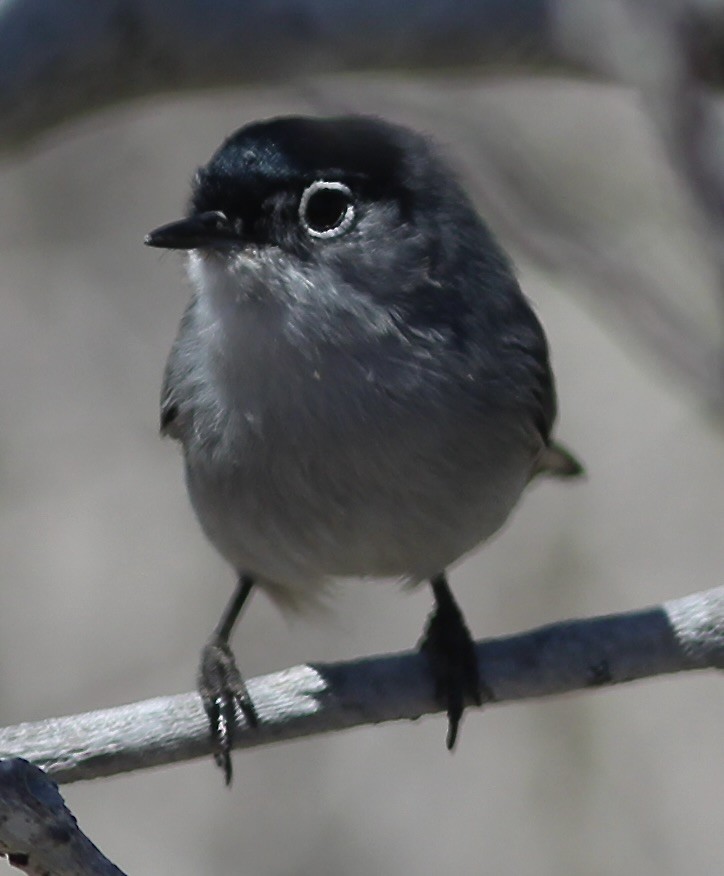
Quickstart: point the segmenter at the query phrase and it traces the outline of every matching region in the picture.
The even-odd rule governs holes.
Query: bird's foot
[[[223,770],[226,786],[230,785],[232,778],[231,752],[233,747],[236,727],[236,706],[241,710],[248,724],[253,727],[258,726],[258,718],[245,683],[236,665],[234,656],[227,642],[217,637],[212,637],[202,650],[198,684],[198,689],[209,721],[213,745],[214,761]]]
[[[448,719],[447,749],[452,750],[456,742],[459,726],[466,703],[470,701],[479,707],[483,704],[485,692],[481,684],[473,639],[466,625],[461,612],[448,590],[449,599],[438,599],[437,605],[428,621],[420,649],[429,659],[435,686],[435,697],[446,710]]]

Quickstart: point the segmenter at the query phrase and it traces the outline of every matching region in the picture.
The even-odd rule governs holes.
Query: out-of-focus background
[[[558,434],[588,465],[585,483],[536,483],[502,535],[452,572],[453,587],[476,636],[505,634],[566,617],[621,611],[717,585],[724,562],[724,428],[664,348],[647,340],[646,292],[655,289],[712,338],[718,330],[718,278],[688,190],[674,171],[637,91],[621,85],[551,77],[415,78],[399,75],[148,100],[97,114],[7,158],[0,169],[0,597],[0,723],[9,724],[187,690],[194,685],[199,649],[230,592],[234,578],[202,537],[186,500],[178,451],[157,437],[157,400],[163,364],[189,293],[181,258],[143,248],[143,233],[180,214],[191,173],[232,129],[255,118],[289,112],[363,111],[381,114],[435,134],[469,184],[485,216],[509,248],[550,338],[561,406]],[[720,874],[724,857],[722,815],[724,698],[719,677],[689,674],[593,693],[468,713],[455,756],[446,753],[444,718],[366,728],[236,754],[231,793],[209,760],[63,788],[63,793],[89,836],[129,874],[171,872],[178,876],[235,873],[263,876],[468,873],[563,874]],[[260,597],[254,599],[234,644],[248,676],[307,661],[345,659],[414,645],[430,605],[429,594],[349,581],[341,585],[330,618],[288,622]],[[547,258],[554,233],[559,259]]]

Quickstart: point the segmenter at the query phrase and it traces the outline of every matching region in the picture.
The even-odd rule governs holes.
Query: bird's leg
[[[431,580],[435,603],[435,608],[428,620],[420,649],[429,659],[435,684],[435,694],[440,704],[446,708],[448,719],[447,749],[452,750],[455,744],[461,718],[468,698],[476,705],[482,705],[483,698],[474,644],[461,612],[450,590],[445,574],[441,573]]]
[[[251,726],[257,726],[258,719],[244,681],[238,670],[229,642],[234,625],[253,588],[254,580],[251,576],[243,574],[238,579],[237,586],[210,638],[202,650],[198,684],[198,689],[209,720],[214,749],[214,758],[218,766],[223,770],[226,784],[230,785],[232,776],[231,751],[233,747],[237,704]]]

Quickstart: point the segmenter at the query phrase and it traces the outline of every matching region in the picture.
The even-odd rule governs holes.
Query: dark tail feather
[[[568,478],[581,476],[585,473],[585,469],[572,453],[560,444],[552,443],[544,449],[536,468],[535,474],[544,474],[560,478]]]

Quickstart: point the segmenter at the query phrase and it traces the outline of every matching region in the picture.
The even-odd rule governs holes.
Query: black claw
[[[213,756],[216,764],[223,770],[225,778],[225,785],[230,786],[232,778],[232,768],[230,755],[231,745],[228,722],[225,713],[225,699],[215,699],[208,702],[204,699],[204,706],[209,720],[211,733],[214,744]]]
[[[479,706],[483,703],[483,687],[480,679],[474,643],[460,610],[451,594],[444,576],[439,576],[432,582],[436,600],[436,606],[428,621],[420,650],[428,656],[435,685],[435,697],[446,710],[448,719],[448,729],[446,744],[449,751],[454,748],[466,702],[470,701]]]
[[[245,683],[237,668],[233,653],[226,642],[214,637],[205,646],[202,653],[198,688],[209,722],[214,751],[214,760],[223,771],[226,785],[230,786],[233,775],[231,756],[237,727],[236,714],[237,705],[242,712],[248,724],[253,727],[258,726],[258,718]]]

